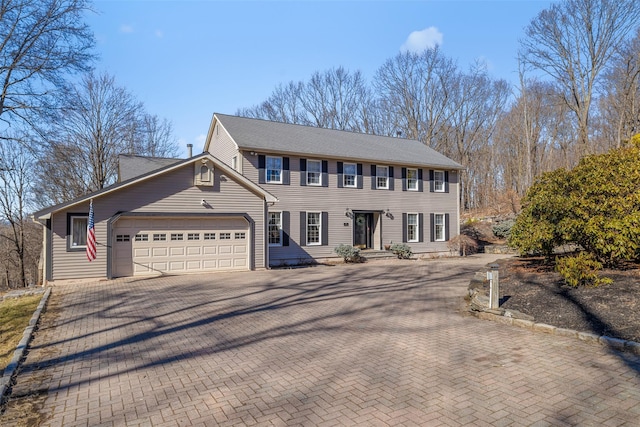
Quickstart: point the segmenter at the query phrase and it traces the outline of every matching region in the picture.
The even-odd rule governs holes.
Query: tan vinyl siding
[[[219,123],[217,123],[212,134],[209,152],[227,165],[232,166],[232,158],[239,155],[238,147],[237,146],[231,137]],[[242,168],[238,171],[242,173]],[[238,161],[240,164],[240,160],[238,157]]]
[[[98,251],[96,260],[89,264],[84,252],[67,252],[67,213],[88,213],[89,202],[55,213],[52,219],[52,230],[53,280],[76,278],[105,277],[107,270],[107,220],[118,212],[141,212],[175,214],[223,214],[227,213],[242,214],[246,213],[255,223],[252,245],[254,249],[256,269],[264,267],[264,200],[218,170],[214,168],[214,187],[197,187],[193,185],[194,175],[194,167],[192,163],[183,167],[119,191],[94,198],[95,227]],[[211,206],[210,210],[200,204],[202,199],[206,200]]]
[[[87,278],[106,277],[106,221],[110,215],[105,216],[103,213],[102,205],[94,200],[94,208],[95,230],[97,246],[97,258],[90,263],[86,256],[86,252],[80,250],[71,252],[67,251],[67,213],[80,214],[84,214],[88,215],[89,209],[89,202],[78,205],[69,210],[58,213],[52,216],[52,250],[53,256],[52,271],[54,279]],[[100,222],[105,224],[105,226],[98,226]]]
[[[448,252],[447,242],[430,242],[430,213],[450,214],[450,239],[458,233],[458,205],[457,200],[458,172],[449,170],[449,193],[430,193],[429,188],[429,169],[423,168],[423,191],[402,191],[402,165],[386,165],[394,167],[394,190],[372,190],[371,185],[371,163],[363,163],[363,188],[338,188],[337,160],[328,160],[328,187],[300,186],[300,157],[290,157],[290,185],[272,184],[260,184],[263,188],[278,197],[279,201],[273,208],[274,211],[290,211],[290,247],[270,247],[270,259],[271,265],[299,262],[311,258],[335,257],[334,248],[340,243],[353,244],[353,220],[345,215],[347,207],[353,211],[380,211],[381,237],[376,243],[382,245],[392,243],[401,243],[403,234],[402,213],[423,213],[423,242],[408,243],[414,253],[441,253]],[[300,246],[300,211],[328,212],[329,220],[329,237],[327,246]],[[258,156],[247,156],[244,161],[244,175],[257,183],[258,177]],[[383,215],[388,208],[392,217]],[[308,157],[320,161],[325,159]]]

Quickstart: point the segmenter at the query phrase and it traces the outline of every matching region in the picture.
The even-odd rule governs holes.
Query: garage
[[[249,253],[250,231],[248,221],[242,217],[208,218],[160,218],[122,217],[115,223],[112,234],[113,250],[113,277],[146,275],[198,273],[210,271],[249,270]]]

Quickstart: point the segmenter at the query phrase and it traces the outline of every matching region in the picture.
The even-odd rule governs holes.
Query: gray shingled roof
[[[118,170],[118,181],[121,182],[147,173],[181,161],[184,159],[150,157],[120,154],[118,159],[119,163]]]
[[[461,165],[418,141],[406,139],[327,129],[219,114],[215,114],[218,120],[230,134],[240,149],[271,152],[308,155],[316,157],[338,158],[406,165],[427,166],[454,169],[463,169]]]

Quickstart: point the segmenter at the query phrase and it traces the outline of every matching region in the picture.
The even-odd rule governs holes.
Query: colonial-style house
[[[379,251],[393,243],[407,243],[415,254],[441,255],[449,252],[447,241],[459,233],[459,164],[417,141],[296,125],[218,114],[214,114],[202,154],[184,160],[131,158],[119,165],[121,180],[115,185],[77,199],[36,212],[33,218],[44,225],[44,276],[47,281],[66,279],[200,272],[223,270],[247,270],[318,261],[337,256],[333,249],[341,243]],[[90,262],[85,255],[90,200],[93,204],[97,258]]]

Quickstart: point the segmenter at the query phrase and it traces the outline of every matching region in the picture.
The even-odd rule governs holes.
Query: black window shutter
[[[433,242],[435,241],[435,221],[434,214],[432,213],[430,213],[430,241]]]
[[[337,162],[337,187],[339,188],[343,188],[343,162]]]
[[[259,155],[258,158],[259,181],[259,183],[265,183],[266,181],[265,171],[266,163],[265,156],[263,155]]]
[[[302,186],[306,186],[307,184],[307,176],[306,172],[307,168],[307,160],[301,158],[300,161],[300,185]]]
[[[445,182],[444,183],[445,189],[445,193],[449,193],[449,173],[448,171],[444,171],[444,178]]]
[[[418,190],[419,192],[423,192],[423,171],[422,169],[418,169]]]
[[[376,165],[371,165],[371,189],[376,189]]]
[[[283,157],[283,162],[282,181],[284,185],[289,185],[290,183],[290,161],[289,157]]]
[[[450,215],[449,214],[445,214],[445,236],[445,240],[448,241],[449,241],[450,237],[449,226],[449,219]]]
[[[323,211],[321,214],[321,228],[322,232],[321,241],[321,245],[326,246],[328,245],[329,228],[328,213],[329,212]]]
[[[406,191],[407,189],[407,168],[403,167],[401,170],[402,186],[402,191]]]
[[[429,178],[430,188],[430,192],[434,192],[434,172],[433,170],[429,170]]]
[[[307,221],[306,212],[301,210],[300,215],[300,246],[306,246],[306,231]]]
[[[394,190],[394,168],[393,166],[389,166],[388,169],[388,189],[392,191]]]
[[[360,163],[358,163],[357,166],[357,188],[362,189],[363,187],[363,165]]]
[[[407,242],[407,215],[406,213],[402,213],[402,242],[405,243]]]
[[[322,187],[328,187],[328,161],[324,160],[322,162],[322,178],[321,176]]]
[[[289,233],[290,235],[290,212],[288,211],[283,211],[281,215],[282,215],[281,219],[282,223],[282,246],[289,246],[290,242]]]

